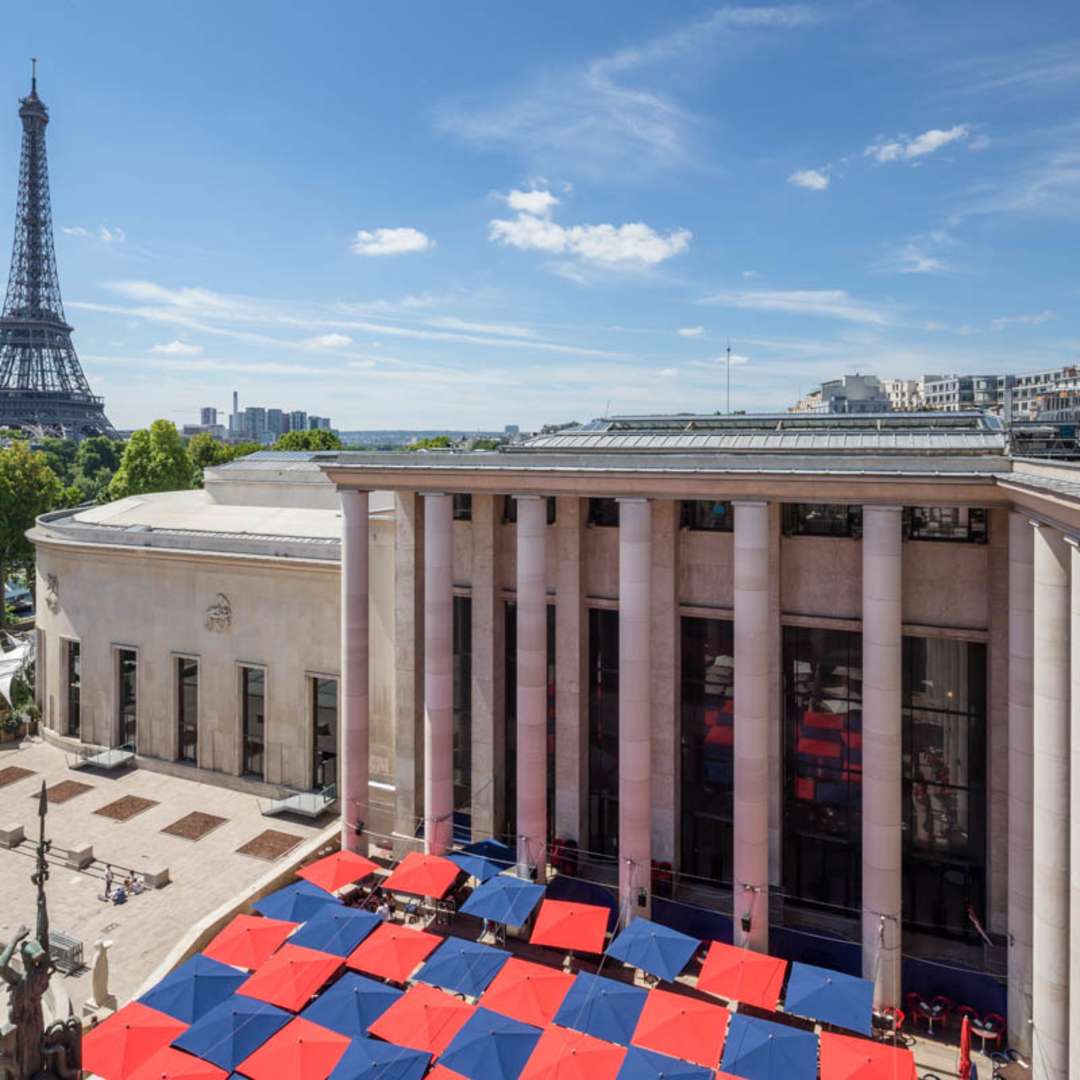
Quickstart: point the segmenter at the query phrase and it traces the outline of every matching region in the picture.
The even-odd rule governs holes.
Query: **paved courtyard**
[[[289,858],[281,849],[295,836],[298,844],[310,839],[326,825],[263,816],[256,796],[138,769],[123,769],[114,775],[70,768],[64,751],[36,740],[16,749],[0,748],[0,784],[13,766],[32,773],[0,786],[0,827],[22,824],[29,840],[37,837],[37,796],[43,779],[50,788],[69,780],[88,787],[77,792],[69,783],[57,793],[67,801],[50,803],[46,831],[58,851],[92,843],[96,862],[86,872],[67,869],[59,857],[50,860],[50,879],[47,886],[51,929],[83,941],[86,961],[90,961],[96,939],[110,939],[110,989],[123,1003],[159,964],[188,928]],[[34,928],[33,852],[25,845],[19,850],[0,849],[0,942],[9,941],[20,924]],[[162,889],[143,892],[121,905],[104,902],[103,861],[139,871],[168,866],[171,882]],[[195,812],[224,819],[196,840],[162,831]],[[90,992],[90,973],[86,971],[66,978],[67,989],[78,1009]],[[265,857],[237,852],[268,830],[286,836],[268,838],[255,847]],[[110,806],[113,817],[95,812]],[[190,835],[200,830],[180,827]]]

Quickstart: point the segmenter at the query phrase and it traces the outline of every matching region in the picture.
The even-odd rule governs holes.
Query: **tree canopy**
[[[410,451],[428,450],[435,449],[449,449],[451,446],[451,438],[447,435],[436,435],[438,436],[423,437],[416,440],[405,448]]]
[[[316,451],[337,450],[342,448],[341,440],[335,432],[324,429],[315,429],[311,430],[296,430],[280,435],[271,449],[285,451]]]
[[[18,440],[0,451],[0,591],[11,568],[18,566],[29,567],[33,562],[34,551],[25,534],[39,515],[54,509],[61,496],[61,483],[51,468],[45,453],[30,450],[26,441]],[[0,626],[4,618],[4,606],[0,592]]]
[[[167,420],[157,419],[146,429],[141,429],[134,432],[125,447],[119,468],[109,485],[108,494],[110,499],[117,499],[137,494],[188,489],[196,484],[196,472],[176,426]]]

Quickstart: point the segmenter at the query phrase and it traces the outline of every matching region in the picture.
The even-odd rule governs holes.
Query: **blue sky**
[[[614,412],[724,409],[724,347],[731,338],[733,408],[780,409],[822,378],[853,370],[909,376],[925,372],[1026,370],[1080,361],[1080,18],[1075,2],[913,2],[870,1],[726,7],[694,3],[397,4],[233,2],[75,4],[41,0],[6,13],[0,54],[0,224],[14,208],[18,147],[17,98],[27,91],[30,55],[39,57],[39,92],[50,108],[49,153],[61,284],[78,351],[115,424],[129,428],[161,415],[192,423],[203,403],[225,408],[235,387],[243,403],[303,408],[347,428],[524,426]]]

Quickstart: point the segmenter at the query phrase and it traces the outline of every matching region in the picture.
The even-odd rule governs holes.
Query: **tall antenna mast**
[[[729,416],[731,413],[731,352],[730,339],[728,339],[726,351],[726,411]]]
[[[31,58],[32,62],[32,93],[36,93],[36,68],[37,58]]]

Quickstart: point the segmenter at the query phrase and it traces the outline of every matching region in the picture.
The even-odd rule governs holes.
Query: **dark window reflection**
[[[589,695],[588,699],[589,837],[588,847],[591,852],[617,856],[618,849],[619,685],[619,652],[618,611],[589,608]]]
[[[733,513],[732,504],[728,501],[700,500],[684,500],[681,505],[681,526],[694,531],[716,531],[729,532],[733,531]]]
[[[198,725],[198,661],[190,658],[178,658],[176,662],[177,671],[178,713],[178,757],[180,761],[191,764],[196,763],[197,757]]]
[[[733,651],[733,625],[731,621],[685,617],[681,619],[682,644],[681,716],[681,874],[730,885],[732,878],[732,813],[734,734],[733,711],[734,668]]]
[[[66,734],[70,737],[79,738],[81,727],[81,652],[80,643],[75,641],[65,641],[67,668],[66,672],[67,694],[67,727]]]
[[[783,504],[782,513],[783,531],[786,536],[825,536],[854,538],[862,535],[862,507],[858,505],[834,504]]]
[[[243,761],[242,767],[244,774],[262,778],[264,774],[265,705],[265,672],[261,669],[246,667],[241,669]]]
[[[136,742],[137,714],[137,654],[132,650],[120,649],[118,653],[118,687],[119,737],[120,745],[127,745],[134,749]]]
[[[950,507],[915,507],[906,507],[904,513],[905,534],[910,539],[978,543],[987,543],[987,510],[978,508]]]
[[[787,626],[784,630],[784,724],[785,746],[784,808],[784,891],[793,898],[856,910],[860,904],[861,885],[862,692],[861,639],[859,633]]]
[[[338,780],[337,769],[338,747],[338,692],[337,680],[326,678],[312,678],[311,683],[314,726],[313,755],[313,787],[318,790],[336,786]]]
[[[504,736],[505,767],[504,786],[505,831],[506,841],[514,846],[517,839],[516,801],[517,793],[517,640],[516,604],[513,600],[505,603],[504,627],[505,657],[505,712],[506,722]],[[556,709],[555,663],[556,653],[556,606],[548,603],[546,630],[547,680],[547,832],[549,841],[554,835]]]
[[[471,699],[472,637],[471,630],[472,618],[471,597],[454,596],[453,601],[453,773],[455,809],[467,812],[471,811]]]
[[[904,639],[903,704],[904,811],[905,815],[904,920],[923,928],[936,928],[968,936],[976,934],[967,909],[983,920],[985,895],[985,864],[986,650],[984,644],[910,637]]]

